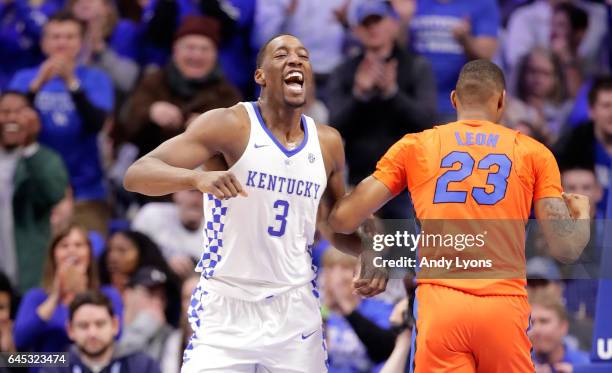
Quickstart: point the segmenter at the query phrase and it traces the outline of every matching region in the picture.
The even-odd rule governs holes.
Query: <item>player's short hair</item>
[[[90,305],[101,306],[105,308],[111,318],[114,316],[114,313],[110,299],[98,290],[89,290],[84,292],[77,294],[74,299],[69,306],[69,321],[72,322],[74,315],[79,308],[85,305]]]
[[[504,75],[500,68],[489,60],[479,59],[466,63],[463,67],[460,72],[456,87],[456,92],[459,99],[463,104],[480,103],[488,101],[492,95],[502,92],[505,88],[505,80]]]
[[[559,296],[549,289],[544,289],[540,290],[537,290],[529,294],[529,302],[532,307],[537,305],[549,310],[551,310],[558,316],[561,321],[567,321],[569,320],[567,311],[564,305]]]
[[[589,104],[592,108],[594,106],[598,98],[598,94],[602,91],[612,91],[612,76],[600,76],[594,80],[591,88],[589,92],[588,97]]]
[[[282,33],[273,36],[266,41],[261,47],[258,52],[256,58],[256,68],[260,68],[263,63],[263,60],[265,56],[265,52],[269,44],[274,40],[279,37],[286,36],[290,36],[296,38],[298,38],[296,36],[288,33]]]

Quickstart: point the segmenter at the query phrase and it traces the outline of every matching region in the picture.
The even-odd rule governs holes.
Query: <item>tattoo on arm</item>
[[[551,227],[556,234],[561,237],[567,237],[573,234],[576,229],[573,219],[570,217],[568,209],[563,200],[550,198],[543,201],[544,213],[546,214],[545,219],[549,220]]]

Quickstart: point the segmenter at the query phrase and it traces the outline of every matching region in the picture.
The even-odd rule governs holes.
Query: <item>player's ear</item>
[[[501,112],[503,111],[505,107],[506,95],[506,89],[502,90],[501,94],[499,98],[497,108],[498,106],[498,111]]]
[[[450,96],[451,103],[454,109],[457,110],[457,95],[456,90],[452,90]]]
[[[255,71],[254,75],[254,79],[257,84],[263,87],[264,85],[265,87],[265,75],[263,69],[259,68],[258,67]]]

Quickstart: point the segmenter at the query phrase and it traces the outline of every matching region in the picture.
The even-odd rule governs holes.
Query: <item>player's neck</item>
[[[497,120],[496,116],[481,110],[463,110],[457,114],[457,121],[465,121],[474,120],[494,122]]]
[[[259,107],[266,126],[271,130],[278,134],[279,133],[285,136],[285,140],[289,141],[300,136],[302,132],[301,123],[301,117],[303,112],[303,108],[293,108],[286,105],[274,105],[265,99],[260,97],[257,103]]]

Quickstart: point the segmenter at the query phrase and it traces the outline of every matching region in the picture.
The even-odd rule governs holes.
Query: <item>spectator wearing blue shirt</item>
[[[391,304],[375,299],[368,298],[364,299],[353,293],[352,280],[356,259],[340,252],[336,249],[330,248],[325,253],[323,259],[323,268],[321,273],[323,288],[323,301],[326,310],[324,314],[326,322],[325,332],[330,365],[329,373],[361,373],[378,372],[380,363],[391,353],[395,339],[394,334],[387,338],[379,338],[382,329],[382,334],[390,328],[389,317],[393,308]],[[378,351],[387,346],[390,338],[390,345],[385,353]],[[371,333],[359,333],[365,328],[369,328]],[[364,336],[371,340],[363,340]]]
[[[455,120],[456,114],[450,103],[450,92],[454,89],[461,67],[471,59],[492,59],[497,47],[497,35],[500,24],[499,9],[495,0],[473,0],[469,1],[447,0],[417,0],[415,13],[410,22],[410,43],[415,52],[426,57],[432,65],[437,85],[439,122],[445,122]]]
[[[601,212],[605,211],[611,167],[612,167],[612,77],[607,76],[595,79],[588,96],[589,104],[589,114],[591,122],[578,126],[561,138],[556,146],[556,154],[559,165],[564,169],[580,167],[581,168],[594,169],[599,183],[604,189],[604,194],[600,202],[597,206],[597,210]]]
[[[36,1],[11,0],[7,1],[0,1],[0,92],[4,89],[15,72],[20,69],[37,65],[43,60],[43,56],[38,45],[42,29],[49,16],[61,9],[65,0],[42,0]]]
[[[109,286],[100,287],[96,263],[93,257],[91,246],[88,240],[86,231],[79,227],[72,225],[61,232],[52,240],[43,276],[43,288],[33,288],[25,294],[18,311],[14,326],[15,343],[19,351],[35,351],[40,352],[65,351],[70,343],[65,328],[68,317],[68,304],[82,291],[99,289],[112,301],[114,312],[121,318],[123,308],[120,295],[115,289]]]
[[[106,74],[97,69],[77,64],[77,58],[83,42],[83,25],[69,13],[62,12],[51,17],[44,28],[41,44],[43,51],[48,58],[39,67],[19,70],[10,84],[11,89],[28,93],[41,117],[42,128],[39,141],[58,152],[62,157],[68,169],[71,185],[74,191],[76,219],[88,228],[105,234],[107,230],[107,221],[109,217],[109,210],[106,200],[107,195],[97,138],[107,119],[107,113],[111,112],[113,107],[113,89],[111,81]]]
[[[589,363],[589,356],[587,352],[574,348],[564,340],[568,333],[569,326],[568,315],[559,297],[547,291],[540,291],[530,294],[531,316],[532,326],[529,335],[533,345],[532,356],[537,373],[572,373],[574,365]]]

